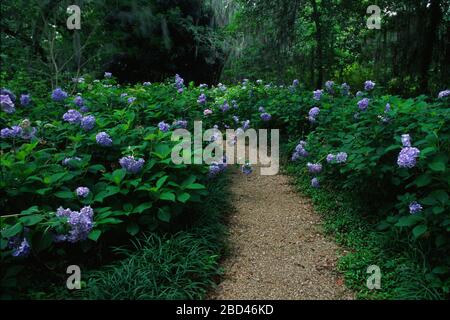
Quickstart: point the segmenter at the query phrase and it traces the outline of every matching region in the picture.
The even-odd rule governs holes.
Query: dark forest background
[[[326,80],[344,81],[355,87],[369,78],[385,88],[388,92],[405,95],[433,94],[450,86],[450,6],[448,0],[206,0],[74,0],[67,1],[48,0],[1,0],[1,48],[0,57],[2,78],[21,77],[30,81],[40,79],[55,88],[78,76],[100,76],[106,71],[110,71],[122,82],[162,81],[178,72],[187,81],[212,84],[237,81],[246,78],[255,80],[259,78],[277,83],[288,83],[297,78],[309,88],[321,87]],[[81,30],[67,30],[67,6],[77,4],[81,9]],[[374,4],[381,8],[381,29],[370,29],[365,25],[368,18],[367,7]]]

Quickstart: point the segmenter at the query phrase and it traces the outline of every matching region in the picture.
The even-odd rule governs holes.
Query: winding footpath
[[[323,234],[320,217],[315,212],[308,198],[301,196],[290,183],[289,178],[281,174],[274,176],[261,176],[257,167],[251,175],[246,176],[236,170],[232,173],[233,177],[232,193],[234,210],[229,223],[230,230],[229,239],[231,247],[229,256],[223,262],[225,274],[217,289],[209,296],[212,299],[353,299],[353,294],[345,286],[342,278],[335,269],[339,252],[344,252],[334,242]]]

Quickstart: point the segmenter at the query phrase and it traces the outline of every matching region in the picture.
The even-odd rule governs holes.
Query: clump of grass
[[[123,258],[106,266],[85,272],[82,276],[84,280],[82,290],[69,291],[60,286],[51,294],[51,298],[62,299],[106,299],[110,300],[121,299],[156,299],[160,300],[181,299],[203,299],[222,273],[219,261],[225,249],[225,244],[224,240],[226,228],[223,223],[227,212],[230,208],[228,201],[228,177],[225,175],[212,181],[208,187],[209,195],[207,199],[193,210],[192,224],[182,230],[175,233],[149,233],[133,241],[133,246],[125,248],[115,248],[114,253]]]

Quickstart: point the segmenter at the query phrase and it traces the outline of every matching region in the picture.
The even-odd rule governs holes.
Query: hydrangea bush
[[[246,80],[236,85],[198,86],[184,81],[180,74],[164,83],[146,83],[128,87],[116,85],[108,72],[103,80],[84,80],[77,83],[76,94],[72,96],[64,86],[44,95],[30,91],[20,103],[12,86],[1,90],[0,130],[1,166],[0,196],[2,265],[12,266],[22,259],[69,250],[71,246],[94,247],[111,235],[122,234],[134,236],[143,230],[155,230],[189,213],[190,204],[206,197],[205,182],[225,170],[228,161],[201,166],[174,165],[170,158],[172,148],[171,131],[177,128],[193,129],[193,120],[203,120],[203,128],[235,128],[238,136],[250,128],[279,128],[284,157],[298,166],[298,174],[310,176],[312,188],[334,188],[352,191],[357,200],[364,201],[369,209],[380,215],[380,230],[394,233],[410,245],[426,248],[427,260],[437,282],[449,280],[450,184],[450,100],[445,90],[432,99],[424,96],[413,99],[379,95],[380,86],[369,80],[354,90],[344,83],[327,82],[323,89],[305,90],[296,80],[289,86]],[[240,168],[244,174],[252,174],[253,168],[247,163]]]

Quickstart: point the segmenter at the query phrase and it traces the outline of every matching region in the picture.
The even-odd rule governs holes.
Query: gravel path
[[[210,299],[353,299],[353,294],[343,285],[343,280],[335,270],[336,263],[340,249],[332,240],[325,237],[322,232],[320,217],[315,213],[309,200],[296,192],[286,176],[281,174],[274,176],[261,176],[258,169],[247,177],[236,170],[233,174],[233,184],[231,188],[235,210],[230,220],[230,231],[231,253],[223,263],[225,274],[217,289],[211,294]]]

